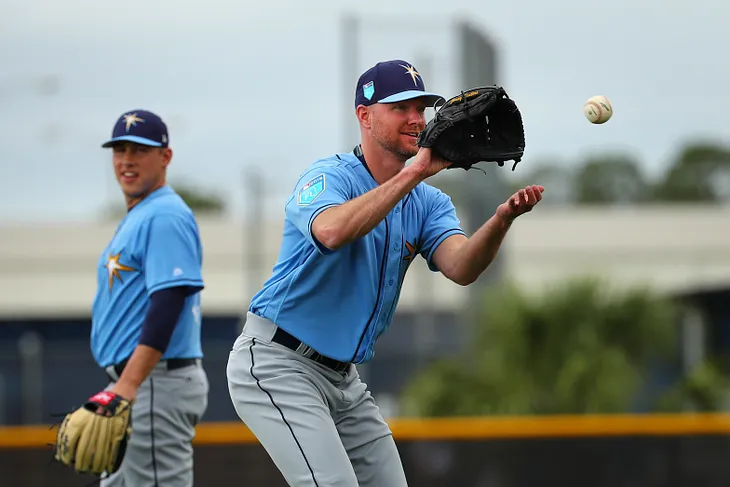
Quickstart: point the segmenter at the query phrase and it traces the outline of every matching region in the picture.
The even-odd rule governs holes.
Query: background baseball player
[[[418,149],[417,138],[425,126],[425,109],[442,97],[425,91],[424,83],[416,68],[402,59],[378,63],[362,75],[356,85],[355,108],[361,131],[361,143],[352,152],[332,155],[310,165],[301,176],[286,204],[284,233],[279,258],[262,290],[253,297],[243,332],[232,346],[227,371],[230,395],[238,415],[259,440],[291,486],[343,486],[402,487],[407,483],[392,435],[354,365],[372,359],[375,341],[390,326],[407,267],[420,254],[431,269],[464,286],[472,282],[489,266],[514,218],[532,208],[541,198],[543,187],[531,186],[517,192],[470,238],[465,237],[449,197],[423,181],[449,165],[426,149]]]
[[[111,149],[115,174],[126,200],[128,210],[101,256],[98,265],[98,289],[93,305],[91,347],[94,358],[107,373],[111,382],[106,390],[132,402],[132,431],[120,469],[102,482],[101,486],[152,487],[163,486],[180,487],[193,485],[193,451],[191,443],[195,427],[207,408],[208,380],[202,367],[200,293],[204,286],[201,273],[202,251],[197,225],[191,210],[166,182],[166,171],[172,157],[167,127],[157,114],[142,110],[133,110],[122,115],[113,127],[112,138],[102,146]],[[82,412],[64,422],[58,442],[62,461],[71,462],[76,456],[76,469],[83,460],[85,445],[103,441],[97,438],[89,438],[73,443],[78,436],[94,434]]]

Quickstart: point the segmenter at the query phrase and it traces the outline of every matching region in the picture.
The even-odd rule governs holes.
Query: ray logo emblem
[[[375,82],[371,81],[363,85],[363,92],[365,97],[369,100],[371,100],[374,94],[375,89],[374,88],[374,83]]]
[[[298,193],[298,206],[307,206],[314,202],[324,191],[326,186],[325,183],[325,174],[320,174],[302,186]]]

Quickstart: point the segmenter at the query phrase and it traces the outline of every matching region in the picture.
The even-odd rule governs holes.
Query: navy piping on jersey
[[[415,258],[418,251],[418,242],[414,242],[413,245],[414,250],[412,255],[411,260],[408,265],[410,265]],[[402,205],[404,209],[411,197],[412,193],[413,192],[409,192],[404,201]],[[405,271],[401,274],[399,271],[399,287],[404,280],[405,276]],[[405,235],[402,236],[401,248],[404,248],[406,242]],[[394,306],[395,302],[391,305],[391,309],[388,311],[389,315]]]
[[[362,344],[363,340],[368,332],[374,333],[376,327],[370,327],[380,305],[381,295],[384,281],[385,265],[387,261],[389,245],[389,226],[386,216],[385,223],[385,227],[386,231],[385,236],[385,241],[384,254],[381,263],[377,295],[373,310],[363,331],[352,358],[350,361],[353,362]]]
[[[373,178],[374,180],[374,177],[370,169],[365,160],[361,145],[359,143],[353,150],[354,155],[358,158],[363,165],[367,171]]]
[[[409,201],[412,194],[410,191],[406,196],[406,197],[403,203],[403,207],[405,207],[408,202]]]
[[[385,267],[387,260],[390,243],[389,242],[389,226],[387,216],[385,217],[385,241],[383,257],[381,263],[379,277],[378,290],[372,312],[358,342],[358,344],[350,361],[354,362],[359,350],[366,335],[369,331],[371,335],[375,332],[375,327],[371,327],[374,318],[380,305],[382,290],[384,282]],[[372,174],[366,162],[360,145],[357,145],[353,151],[356,156],[360,161],[372,177]]]
[[[275,402],[271,393],[264,388],[258,378],[253,372],[254,366],[254,357],[253,348],[256,343],[256,338],[252,338],[251,344],[249,348],[251,359],[250,375],[254,378],[259,389],[266,394],[274,407],[279,413],[286,426],[287,426],[310,472],[313,481],[316,487],[320,486],[317,481],[313,470],[305,454],[301,445],[294,432],[292,427],[285,417],[283,411]]]
[[[312,215],[308,223],[308,228],[314,239],[314,235],[312,233],[312,227],[314,219],[318,216],[325,210],[332,207],[337,206],[339,205],[335,203],[331,204],[325,205],[320,208],[317,212]]]
[[[459,229],[450,229],[443,232],[439,235],[435,241],[437,241],[445,234]],[[432,248],[429,248],[425,255],[428,257],[426,258],[430,257],[430,254],[432,250]],[[463,232],[459,232],[462,233],[463,235]]]

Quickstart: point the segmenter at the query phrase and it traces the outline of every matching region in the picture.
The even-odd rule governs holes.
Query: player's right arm
[[[371,231],[382,221],[401,199],[405,197],[421,180],[413,170],[406,168],[389,181],[362,195],[347,201],[340,205],[329,208],[316,217],[312,224],[312,231],[315,238],[330,250],[336,250],[366,235]]]
[[[443,163],[431,160],[429,149],[422,149],[412,164],[406,167],[392,178],[374,189],[353,199],[343,198],[338,204],[334,204],[322,211],[313,218],[311,225],[312,237],[329,251],[334,251],[359,239],[371,232],[390,212],[395,206],[402,199],[421,182],[445,167]]]

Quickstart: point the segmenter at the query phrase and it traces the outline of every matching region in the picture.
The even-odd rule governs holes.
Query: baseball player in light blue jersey
[[[134,402],[132,410],[132,432],[120,470],[101,481],[103,487],[187,487],[193,485],[193,456],[192,441],[196,426],[207,408],[208,381],[202,365],[200,292],[204,286],[202,275],[202,249],[196,221],[189,207],[166,182],[166,171],[173,155],[166,125],[156,114],[143,110],[133,110],[123,114],[114,125],[111,139],[102,145],[111,149],[115,175],[126,199],[127,211],[100,257],[97,269],[98,287],[93,306],[91,345],[93,356],[110,378],[108,390]]]
[[[449,165],[417,145],[417,134],[426,127],[425,110],[442,97],[426,91],[421,76],[413,65],[400,59],[378,63],[362,75],[356,85],[355,110],[361,131],[361,142],[352,152],[335,154],[314,162],[302,173],[286,203],[283,241],[272,275],[252,300],[243,330],[231,349],[227,370],[230,395],[238,415],[260,441],[290,486],[401,487],[407,484],[395,442],[366,385],[360,379],[355,365],[373,359],[375,342],[390,326],[407,269],[419,254],[431,269],[464,286],[474,282],[493,260],[508,229],[516,217],[532,209],[542,199],[542,186],[529,186],[517,192],[470,238],[465,235],[449,197],[424,181]]]

